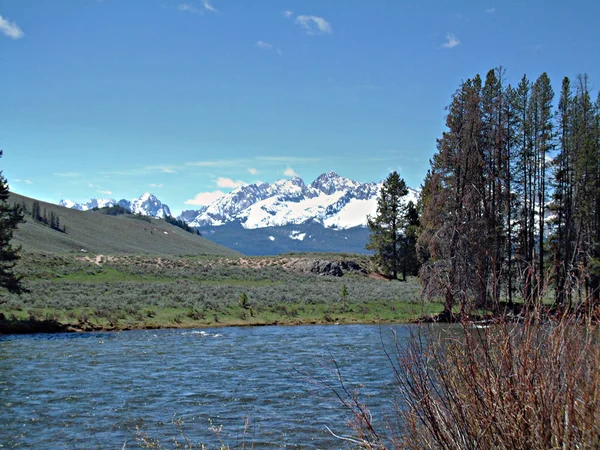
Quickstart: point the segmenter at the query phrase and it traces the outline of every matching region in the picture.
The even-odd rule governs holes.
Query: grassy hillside
[[[41,213],[49,216],[52,211],[59,217],[61,228],[66,226],[66,232],[55,230],[44,224],[32,219],[30,215],[26,213],[26,223],[20,225],[14,237],[14,244],[21,245],[24,252],[79,253],[102,254],[141,254],[164,255],[209,255],[234,256],[240,254],[203,238],[171,225],[160,219],[150,219],[142,220],[138,217],[130,215],[111,216],[91,211],[83,212],[39,201]],[[32,210],[33,204],[36,200],[12,193],[9,203],[25,204],[28,212]]]

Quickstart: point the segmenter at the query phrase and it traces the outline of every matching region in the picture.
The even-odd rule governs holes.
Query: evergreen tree
[[[9,195],[9,190],[8,183],[0,170],[0,286],[13,293],[21,293],[25,291],[22,285],[20,277],[14,274],[13,269],[16,263],[20,257],[18,253],[20,249],[12,246],[10,242],[13,236],[13,232],[17,228],[18,224],[24,221],[21,208],[11,206],[7,203]],[[0,157],[3,155],[0,149]]]
[[[375,217],[368,216],[368,224],[371,234],[366,249],[374,251],[374,258],[381,271],[396,280],[403,265],[401,248],[403,239],[406,234],[406,219],[407,207],[402,199],[409,193],[405,182],[395,170],[384,181],[377,203],[377,213]]]
[[[418,207],[411,201],[409,201],[406,208],[404,232],[401,237],[402,241],[402,253],[401,257],[402,263],[402,271],[403,279],[406,279],[407,274],[414,276],[418,275],[419,267],[419,261],[418,261],[416,248],[417,240],[420,224],[420,220]]]
[[[573,101],[569,77],[563,79],[557,114],[557,133],[558,153],[553,161],[553,200],[550,207],[554,213],[552,241],[552,245],[554,256],[555,296],[555,304],[558,306],[571,301],[572,282],[574,273],[575,253],[576,242],[575,237],[574,206],[575,170],[575,153],[572,143]]]

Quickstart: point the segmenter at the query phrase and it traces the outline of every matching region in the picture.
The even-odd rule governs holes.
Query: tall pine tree
[[[398,273],[402,271],[404,280],[406,275],[406,270],[403,270],[403,256],[408,255],[403,249],[403,241],[406,236],[406,222],[407,206],[403,200],[408,193],[408,189],[404,181],[395,170],[386,178],[381,189],[377,204],[377,213],[374,217],[368,216],[368,224],[371,233],[369,242],[366,247],[374,252],[374,258],[380,270],[393,279],[397,279]]]
[[[11,245],[13,234],[19,223],[23,222],[23,215],[20,206],[11,206],[8,204],[9,192],[9,185],[0,170],[0,287],[6,288],[9,292],[16,293],[20,293],[24,292],[20,277],[15,274],[13,270],[15,265],[19,258],[18,249]],[[2,150],[0,150],[0,158],[2,155]]]

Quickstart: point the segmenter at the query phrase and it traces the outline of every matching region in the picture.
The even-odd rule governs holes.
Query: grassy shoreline
[[[0,333],[19,327],[23,329],[55,329],[59,331],[83,331],[158,328],[189,328],[223,326],[247,326],[352,323],[408,323],[422,316],[441,312],[441,305],[434,303],[422,304],[420,294],[420,285],[415,278],[406,282],[392,281],[373,276],[370,271],[368,258],[358,255],[293,255],[251,258],[142,256],[138,255],[95,255],[26,253],[18,267],[30,292],[21,296],[0,293]],[[330,262],[348,266],[342,276],[332,276],[327,273],[315,273],[312,268],[326,266]]]
[[[441,312],[442,306],[438,304],[425,305],[400,301],[396,303],[355,303],[354,308],[362,308],[362,313],[351,309],[341,312],[346,307],[332,308],[330,304],[315,305],[314,310],[306,311],[304,305],[290,305],[287,315],[266,311],[250,316],[247,310],[240,308],[227,308],[219,314],[215,313],[210,316],[197,317],[193,311],[182,309],[146,309],[146,316],[140,320],[129,316],[122,316],[116,319],[108,317],[100,317],[91,311],[78,310],[79,319],[74,317],[74,311],[62,311],[54,309],[44,309],[25,311],[7,311],[0,307],[0,334],[11,334],[57,332],[119,331],[149,329],[181,329],[231,327],[322,325],[375,324],[411,323],[426,315],[431,315]]]

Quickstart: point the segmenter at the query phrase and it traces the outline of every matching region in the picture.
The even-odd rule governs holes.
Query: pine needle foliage
[[[381,272],[393,279],[397,279],[398,274],[402,267],[402,260],[403,252],[401,251],[402,243],[405,233],[407,206],[404,200],[408,193],[408,189],[404,180],[395,170],[384,181],[377,203],[377,213],[374,217],[368,216],[368,226],[371,232],[369,241],[366,248],[374,252],[374,259]]]
[[[6,179],[0,170],[0,287],[7,289],[10,293],[20,293],[24,292],[20,277],[16,276],[13,270],[19,258],[19,248],[16,248],[11,245],[13,234],[19,223],[24,222],[22,208],[18,205],[11,206],[7,201],[9,197],[9,187]],[[0,149],[0,158],[3,152]]]

